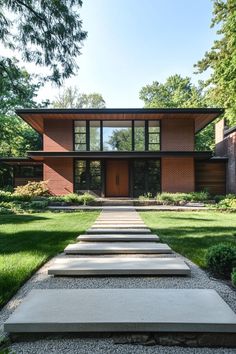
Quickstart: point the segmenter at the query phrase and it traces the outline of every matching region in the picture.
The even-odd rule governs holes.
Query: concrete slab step
[[[137,225],[135,224],[140,224],[145,225],[145,223],[143,221],[139,220],[132,220],[134,221],[128,220],[96,220],[95,223],[98,224],[115,224],[113,223],[120,224],[133,224]]]
[[[90,235],[84,234],[77,237],[77,241],[98,242],[116,242],[120,241],[129,242],[135,241],[133,242],[138,242],[142,241],[147,242],[157,242],[159,241],[159,237],[157,235],[153,234],[96,234],[92,234]]]
[[[90,229],[99,228],[105,228],[103,229],[112,228],[127,229],[127,228],[131,229],[135,228],[136,229],[145,229],[148,227],[144,224],[145,225],[126,224],[121,225],[123,224],[114,223],[110,225],[102,224],[96,224],[96,223],[90,227],[92,228]]]
[[[190,269],[186,263],[179,258],[168,258],[132,257],[127,257],[95,256],[89,257],[79,257],[75,258],[65,257],[57,259],[48,271],[48,275],[73,276],[77,276],[111,275],[115,276],[124,275],[180,275],[185,276],[190,275]]]
[[[80,243],[70,244],[65,248],[64,252],[67,254],[139,254],[161,254],[172,253],[171,248],[166,244],[159,243],[155,242],[115,242],[117,243],[111,242],[78,242]]]
[[[4,331],[11,333],[27,333],[38,332],[42,333],[57,332],[172,332],[236,333],[236,315],[214,290],[196,289],[49,289],[45,290],[32,290],[4,324]]]
[[[151,233],[150,229],[146,228],[124,228],[91,228],[86,231],[87,234],[149,234]]]

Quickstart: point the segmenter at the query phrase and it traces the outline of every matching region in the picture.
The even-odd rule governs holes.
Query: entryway
[[[128,197],[129,195],[129,165],[128,160],[108,160],[106,163],[106,197]]]

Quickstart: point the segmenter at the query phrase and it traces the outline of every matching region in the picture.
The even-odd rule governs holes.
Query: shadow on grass
[[[27,215],[21,214],[17,215],[13,214],[11,215],[0,215],[0,225],[3,224],[19,224],[33,222],[31,221],[44,220],[49,219],[48,217],[44,216],[40,216],[33,214],[25,214]]]

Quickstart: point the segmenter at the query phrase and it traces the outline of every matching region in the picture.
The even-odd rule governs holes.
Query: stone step
[[[134,221],[128,220],[96,220],[95,223],[104,224],[115,224],[113,223],[122,224],[140,224],[145,225],[145,223],[143,221],[139,220],[132,220]]]
[[[64,252],[67,254],[135,254],[155,254],[172,253],[171,248],[166,244],[159,243],[155,242],[115,242],[117,243],[111,242],[78,242],[80,243],[70,244],[65,248]]]
[[[122,224],[114,223],[110,225],[99,224],[95,224],[91,226],[91,229],[97,228],[101,228],[102,230],[102,228],[106,229],[108,228],[112,228],[127,229],[127,228],[131,229],[135,228],[136,229],[146,229],[147,227],[146,225],[142,225],[128,224]]]
[[[140,229],[142,228],[136,229],[138,228],[130,228],[132,229],[126,228],[121,228],[123,229],[117,228],[107,228],[109,229],[103,228],[91,228],[86,231],[87,234],[149,234],[151,233],[150,229],[146,228]]]
[[[33,333],[38,332],[42,333],[55,332],[170,332],[178,333],[182,332],[221,333],[236,333],[236,315],[214,290],[196,289],[47,289],[42,290],[32,290],[4,324],[4,330],[9,333]]]
[[[159,237],[157,235],[153,234],[98,234],[86,235],[88,234],[84,234],[77,237],[77,241],[81,241],[94,242],[94,241],[101,242],[113,242],[122,241],[129,242],[134,241],[134,242],[138,241],[138,242],[142,241],[146,242],[150,242],[152,241],[157,242],[159,241]]]
[[[65,257],[57,259],[48,271],[49,275],[72,276],[87,275],[85,276],[102,275],[154,275],[190,275],[190,269],[186,263],[179,258],[170,258],[128,257],[94,256],[89,257],[79,257],[75,258]]]

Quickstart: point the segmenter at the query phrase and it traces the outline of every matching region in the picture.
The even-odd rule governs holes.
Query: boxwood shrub
[[[229,279],[232,271],[233,267],[236,266],[236,247],[233,246],[228,244],[219,244],[213,246],[209,248],[206,254],[206,265],[209,271],[210,271],[216,275],[222,276],[223,277]]]

